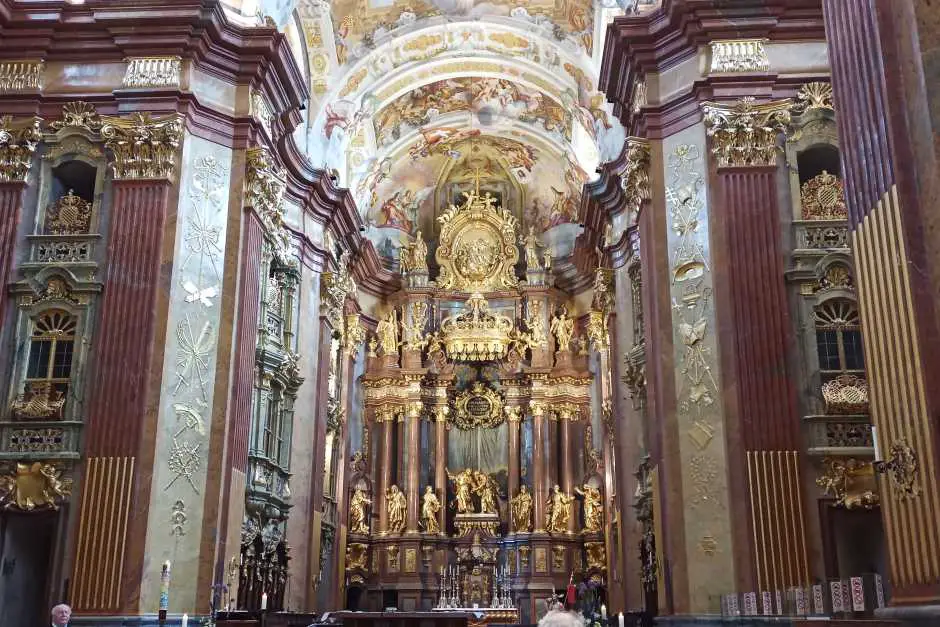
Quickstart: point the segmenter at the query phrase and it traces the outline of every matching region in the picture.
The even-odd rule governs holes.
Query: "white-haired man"
[[[71,607],[65,604],[60,604],[53,607],[51,611],[51,627],[67,627],[69,623],[71,615]]]
[[[584,622],[581,617],[574,613],[561,610],[551,610],[538,623],[538,627],[584,627]]]

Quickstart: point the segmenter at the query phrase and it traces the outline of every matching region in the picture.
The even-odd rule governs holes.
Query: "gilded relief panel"
[[[716,599],[734,589],[734,576],[730,520],[727,510],[726,454],[720,391],[719,364],[713,291],[712,262],[709,247],[709,213],[706,184],[707,176],[705,135],[703,126],[697,125],[664,140],[663,148],[666,188],[667,232],[676,370],[677,416],[682,471],[686,549],[691,612],[717,610]],[[704,553],[699,547],[706,538],[710,550]]]
[[[224,257],[232,151],[199,138],[188,136],[184,144],[177,211],[174,254],[169,292],[169,308],[150,506],[155,515],[171,520],[178,503],[186,503],[186,526],[194,531],[201,530],[216,369],[216,358],[221,318],[220,296],[223,283]],[[146,551],[152,565],[171,560],[174,583],[174,606],[195,609],[200,533],[171,534],[161,525],[149,527]],[[156,613],[159,599],[159,570],[144,573],[140,605],[141,612]]]

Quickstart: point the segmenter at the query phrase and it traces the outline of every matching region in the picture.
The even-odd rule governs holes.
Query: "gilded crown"
[[[514,325],[512,320],[507,316],[490,313],[488,303],[482,294],[475,293],[466,301],[462,313],[445,318],[440,324],[447,356],[456,361],[491,361],[503,358],[507,353]]]

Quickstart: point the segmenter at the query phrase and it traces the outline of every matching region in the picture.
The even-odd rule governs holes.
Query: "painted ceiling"
[[[535,226],[558,257],[567,255],[580,228],[575,224],[582,186],[601,162],[615,158],[623,147],[624,133],[596,85],[607,22],[625,10],[616,0],[397,0],[298,0],[295,9],[310,78],[307,136],[301,141],[314,165],[334,171],[341,185],[350,188],[367,225],[368,233],[383,256],[396,260],[396,249],[420,229],[434,247],[435,217],[471,185],[491,190],[527,226]]]

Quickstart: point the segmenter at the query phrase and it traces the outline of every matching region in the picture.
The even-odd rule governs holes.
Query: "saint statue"
[[[427,260],[428,247],[422,236],[422,232],[418,229],[415,240],[411,245],[411,269],[424,272],[428,271]]]
[[[391,309],[379,322],[377,326],[376,332],[383,355],[398,355],[398,325],[395,309]]]
[[[387,502],[388,526],[388,531],[400,533],[404,531],[406,525],[407,503],[404,493],[400,491],[397,485],[392,485],[388,490],[386,498]]]
[[[473,471],[468,469],[462,471],[455,476],[451,474],[449,470],[445,469],[450,480],[454,482],[455,486],[455,500],[458,513],[473,513],[473,505],[471,493],[473,479],[471,475]]]
[[[541,301],[534,299],[527,300],[528,314],[526,320],[526,324],[529,330],[529,339],[532,346],[542,347],[547,345],[547,336],[544,321],[541,312]]]
[[[373,503],[366,496],[365,492],[361,488],[357,488],[354,493],[350,503],[350,533],[365,534],[369,534],[369,526],[366,511],[366,505]]]
[[[514,531],[519,532],[529,532],[531,529],[532,497],[525,484],[522,484],[517,495],[510,500],[512,517]]]
[[[556,351],[567,351],[569,350],[574,330],[574,320],[568,316],[567,308],[562,306],[551,322],[550,331],[555,337],[556,341]]]
[[[542,269],[539,258],[538,249],[541,243],[535,233],[534,227],[530,226],[527,235],[521,238],[521,242],[524,247],[526,266],[526,271],[539,271]]]
[[[552,494],[547,503],[548,506],[546,514],[546,529],[551,533],[564,533],[568,531],[568,525],[570,518],[573,497],[562,492],[557,484],[553,488]]]
[[[477,471],[474,473],[476,482],[475,493],[479,495],[481,503],[480,508],[481,513],[497,513],[496,492],[493,480],[484,473]]]
[[[427,486],[422,499],[421,514],[421,520],[425,533],[438,533],[441,531],[437,515],[441,508],[439,501],[431,486]]]
[[[603,525],[603,509],[602,498],[600,490],[586,483],[582,486],[575,488],[575,492],[583,497],[584,531],[589,532],[601,532]]]

